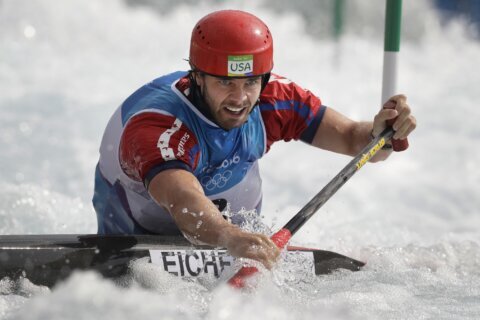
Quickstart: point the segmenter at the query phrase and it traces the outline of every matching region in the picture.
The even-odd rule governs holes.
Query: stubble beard
[[[227,103],[223,103],[216,109],[212,108],[213,102],[210,98],[208,91],[205,87],[202,93],[206,104],[209,109],[210,113],[215,121],[215,123],[225,130],[230,130],[242,126],[246,122],[251,111],[253,106],[250,102],[246,102],[241,106],[247,109],[242,111],[242,120],[240,121],[224,119],[224,117],[222,117],[222,113],[226,112],[224,108],[231,105]],[[237,107],[236,105],[231,107]]]

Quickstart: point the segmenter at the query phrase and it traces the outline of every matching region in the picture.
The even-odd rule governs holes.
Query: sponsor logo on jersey
[[[190,136],[186,131],[180,140],[178,147],[177,158],[179,158],[185,154],[185,145],[188,140],[189,140]]]
[[[175,154],[172,148],[169,147],[170,140],[173,134],[174,134],[179,130],[182,125],[182,121],[178,119],[175,119],[174,124],[173,122],[172,127],[163,132],[160,136],[157,142],[157,146],[161,152],[162,158],[166,161],[172,160],[176,159]]]
[[[233,257],[227,254],[226,250],[193,250],[189,251],[185,250],[150,250],[150,255],[152,263],[156,265],[162,266],[164,270],[174,275],[179,276],[195,277],[204,274],[212,275],[218,278],[225,269],[232,266],[234,261]]]
[[[253,55],[242,55],[238,56],[228,56],[228,76],[249,76],[253,74]]]

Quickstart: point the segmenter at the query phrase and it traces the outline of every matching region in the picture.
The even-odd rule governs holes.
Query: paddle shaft
[[[286,244],[290,239],[318,210],[321,207],[366,163],[377,153],[394,134],[394,130],[389,126],[376,138],[371,141],[368,145],[363,148],[361,152],[350,161],[334,178],[299,211],[283,228],[271,237],[272,241],[280,248],[284,248]],[[244,266],[228,281],[230,285],[240,288],[244,287],[245,283],[245,278],[259,271],[256,267]]]
[[[373,140],[338,173],[327,185],[304,206],[283,228],[289,230],[292,235],[296,233],[316,212],[321,207],[367,162],[382,148],[386,141],[392,137],[394,133],[393,129],[387,128],[375,139]]]

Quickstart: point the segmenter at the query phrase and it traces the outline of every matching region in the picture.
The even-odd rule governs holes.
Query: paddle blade
[[[314,260],[315,275],[326,275],[331,273],[340,269],[344,269],[352,271],[358,271],[365,266],[364,262],[348,257],[334,252],[322,250],[313,250]]]

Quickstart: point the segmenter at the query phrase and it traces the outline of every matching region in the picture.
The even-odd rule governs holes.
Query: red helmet
[[[254,76],[269,73],[273,67],[273,41],[268,27],[259,19],[253,15],[246,12],[235,10],[222,10],[210,14],[204,17],[197,23],[192,32],[189,62],[195,70],[199,70],[211,75],[237,77]]]

